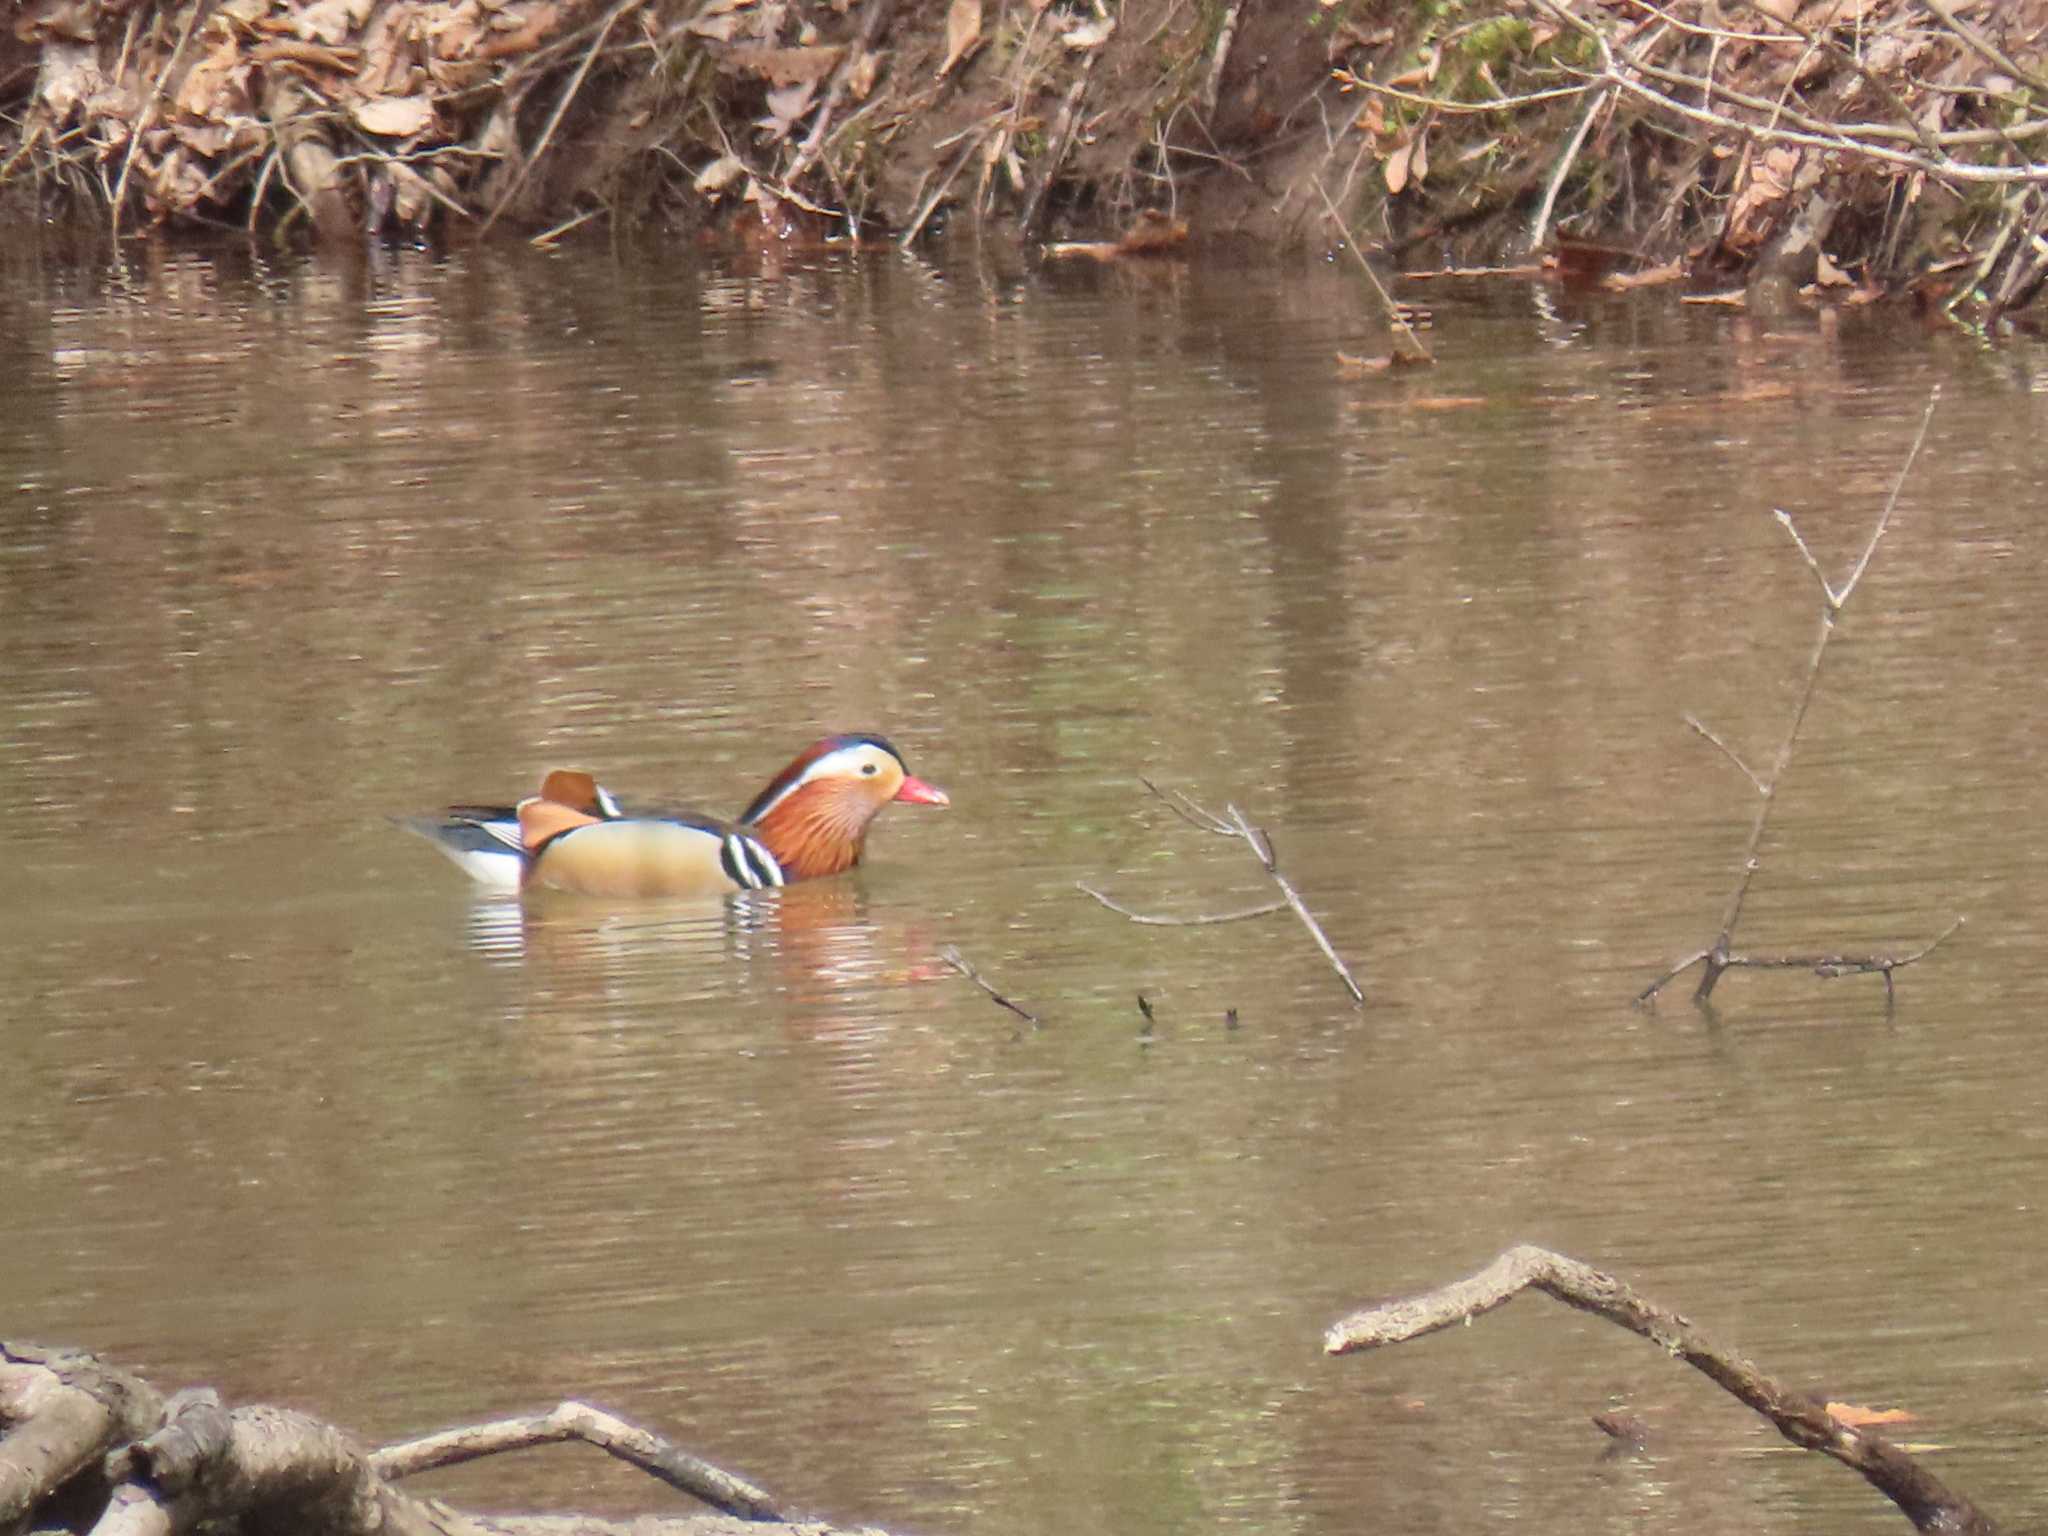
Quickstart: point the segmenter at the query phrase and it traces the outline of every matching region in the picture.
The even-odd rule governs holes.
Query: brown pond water
[[[1915,1411],[1938,1468],[2016,1525],[2048,1519],[2048,1052],[2042,1051],[2047,612],[2043,359],[1923,334],[1891,312],[1773,321],[1526,287],[1431,291],[1439,369],[1346,383],[1332,353],[1368,349],[1366,307],[1340,267],[1001,271],[886,255],[765,273],[497,253],[341,267],[169,255],[94,274],[9,258],[0,325],[0,813],[9,832],[0,928],[6,1118],[0,1320],[9,1335],[92,1345],[157,1374],[307,1407],[379,1438],[582,1395],[605,1403],[825,1514],[929,1533],[1899,1531],[1899,1517],[1841,1469],[1803,1456],[1646,1345],[1538,1299],[1395,1353],[1326,1361],[1320,1331],[1353,1304],[1456,1277],[1526,1238],[1615,1269],[1796,1382]],[[730,811],[815,734],[885,729],[955,807],[889,812],[856,876],[738,910],[492,905],[386,817],[456,799],[520,794],[550,765]],[[1784,506],[1838,574],[1861,546],[1937,380],[1947,395],[1888,537],[1831,653],[1743,932],[1757,948],[1917,943],[1963,913],[1971,925],[1884,998],[1878,981],[1734,974],[1711,1012],[1628,998],[1716,923],[1752,808],[1750,790],[1681,715],[1768,762],[1814,632],[1815,586],[1769,512]],[[1220,912],[1266,895],[1248,857],[1146,802],[1137,775],[1248,808],[1366,986],[1360,1011],[1288,918],[1211,928],[1133,928],[1075,891],[1087,879],[1148,910]],[[433,1481],[432,1490],[498,1507],[666,1508],[654,1489],[592,1452],[557,1450]],[[1622,1405],[1660,1428],[1645,1454],[1608,1460],[1587,1415]],[[1030,1030],[939,962],[949,944],[1046,1021]]]

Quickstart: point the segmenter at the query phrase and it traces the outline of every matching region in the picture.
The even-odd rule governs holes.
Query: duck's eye
[[[869,762],[863,765],[861,771],[864,776],[874,776],[878,771],[878,764]]]

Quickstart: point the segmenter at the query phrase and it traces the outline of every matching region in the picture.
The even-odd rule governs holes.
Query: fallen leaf
[[[847,77],[847,90],[856,101],[864,101],[872,91],[877,79],[880,66],[881,55],[873,51],[863,51],[858,57]]]
[[[726,155],[714,160],[700,171],[693,180],[693,188],[700,193],[713,194],[720,192],[745,172],[744,164],[734,156]]]
[[[373,0],[316,0],[311,4],[298,11],[293,19],[294,30],[301,39],[333,45],[341,44],[368,16]]]
[[[1409,180],[1418,187],[1425,181],[1428,170],[1427,145],[1427,129],[1417,132],[1409,167]]]
[[[943,79],[980,45],[982,31],[982,0],[951,0],[947,17],[947,54],[938,74]]]
[[[779,87],[820,81],[837,66],[845,51],[842,45],[814,47],[782,47],[746,46],[733,49],[720,60],[720,66],[730,72],[754,74]]]
[[[1388,371],[1393,367],[1393,357],[1389,354],[1367,357],[1352,355],[1340,352],[1336,354],[1339,377],[1349,379],[1361,378]]]
[[[106,80],[93,49],[88,46],[52,42],[43,48],[37,90],[38,98],[53,126],[62,127],[79,102],[101,89]]]
[[[1141,211],[1117,242],[1119,252],[1128,255],[1157,254],[1185,244],[1189,231],[1187,220],[1175,218],[1161,211],[1148,209]]]
[[[1069,28],[1062,37],[1063,44],[1071,50],[1080,51],[1091,50],[1102,45],[1116,29],[1115,18],[1106,16],[1095,21]]]
[[[351,104],[351,116],[364,131],[383,137],[409,138],[426,131],[434,124],[434,108],[430,98],[423,96],[387,97]]]
[[[557,29],[562,18],[561,8],[553,4],[541,4],[512,30],[498,32],[483,43],[477,51],[477,57],[488,60],[519,56],[534,50]]]
[[[808,111],[816,96],[816,82],[807,80],[767,93],[766,102],[770,116],[756,121],[756,126],[767,130],[766,139],[771,143],[786,138],[797,122]]]
[[[1115,261],[1122,253],[1114,242],[1095,241],[1091,242],[1055,242],[1044,247],[1045,256],[1056,258],[1068,258],[1083,257],[1103,262]]]
[[[1829,1401],[1824,1406],[1829,1415],[1846,1425],[1857,1428],[1891,1424],[1913,1422],[1915,1417],[1910,1411],[1902,1409],[1878,1409],[1843,1402]]]
[[[1823,287],[1849,286],[1853,280],[1823,252],[1818,252],[1815,283]]]
[[[1403,139],[1388,156],[1382,167],[1385,184],[1389,195],[1398,195],[1409,182],[1409,167],[1414,145],[1413,139]]]
[[[1684,275],[1683,264],[1675,259],[1662,265],[1629,273],[1610,273],[1601,280],[1601,286],[1612,291],[1627,291],[1644,287],[1664,285],[1682,280]]]

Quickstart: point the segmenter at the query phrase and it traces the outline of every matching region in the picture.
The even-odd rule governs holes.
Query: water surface
[[[13,1156],[0,1236],[6,1329],[319,1412],[377,1439],[581,1395],[654,1425],[812,1510],[932,1532],[1893,1530],[1896,1513],[1640,1343],[1537,1299],[1400,1352],[1328,1362],[1320,1331],[1351,1305],[1456,1277],[1525,1238],[1612,1268],[1799,1384],[1916,1411],[1938,1468],[2016,1526],[2040,1519],[2044,1109],[2040,691],[2048,634],[2038,528],[2048,441],[2028,353],[1989,354],[1881,312],[1761,320],[1531,287],[1431,290],[1435,371],[1346,381],[1334,354],[1372,350],[1370,309],[1342,269],[1207,265],[1002,271],[887,255],[750,271],[583,256],[385,254],[355,267],[158,253],[111,272],[27,266],[0,296],[0,810],[11,833],[0,939]],[[519,795],[551,766],[588,766],[616,789],[733,812],[805,741],[838,728],[884,729],[955,807],[891,810],[856,876],[725,909],[489,903],[386,818],[452,800]],[[1885,542],[1832,647],[1742,931],[1758,950],[1910,946],[1970,918],[1886,1003],[1878,981],[1735,974],[1707,1012],[1628,999],[1718,922],[1754,802],[1746,782],[1682,723],[1692,711],[1760,768],[1771,760],[1816,629],[1816,586],[1770,513],[1785,507],[1838,578],[1869,534],[1935,382],[1946,398]],[[1357,1010],[1292,920],[1139,929],[1075,891],[1084,879],[1149,912],[1219,913],[1271,894],[1244,849],[1181,825],[1139,776],[1253,816],[1368,992]],[[495,1507],[666,1507],[595,1453],[554,1452],[441,1479],[435,1490]],[[1611,1461],[1587,1415],[1622,1405],[1659,1429],[1648,1453]],[[949,944],[1044,1022],[1030,1028],[938,959]]]

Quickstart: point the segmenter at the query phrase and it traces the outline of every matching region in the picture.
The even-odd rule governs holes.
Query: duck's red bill
[[[950,805],[950,799],[943,790],[913,776],[906,775],[894,797],[895,801],[943,807]]]

